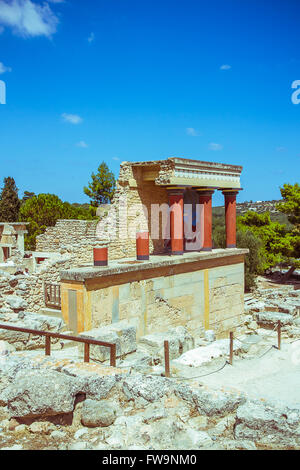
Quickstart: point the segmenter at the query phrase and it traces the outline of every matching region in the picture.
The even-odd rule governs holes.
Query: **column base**
[[[103,266],[108,266],[108,261],[94,261],[94,266],[98,266],[96,267]]]
[[[182,251],[175,251],[171,252],[171,255],[183,255],[184,252]]]
[[[144,261],[149,260],[149,256],[147,255],[138,255],[137,258],[137,260]]]
[[[236,244],[229,244],[231,245],[226,245],[226,248],[236,248]]]
[[[201,251],[208,252],[212,251],[212,246],[211,248],[207,247],[204,247],[206,248],[201,248],[200,252]]]

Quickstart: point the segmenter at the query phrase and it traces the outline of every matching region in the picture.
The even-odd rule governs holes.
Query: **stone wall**
[[[151,204],[155,204],[159,206],[163,204],[168,204],[168,196],[166,188],[156,185],[154,181],[145,181],[144,176],[145,167],[124,162],[120,168],[120,176],[117,184],[117,188],[111,208],[109,212],[100,222],[97,228],[97,234],[98,240],[109,240],[109,259],[119,259],[125,257],[134,257],[136,253],[136,231],[142,230],[146,230],[150,232],[150,254],[158,254],[164,252],[164,241],[162,237],[162,217],[158,220],[159,228],[159,239],[152,239],[150,222],[151,212]],[[147,171],[151,171],[158,176],[156,181],[163,182],[167,182],[169,177],[170,169],[172,162],[168,162],[164,161],[163,163],[151,162],[146,167]],[[115,220],[116,232],[112,233],[109,225]]]
[[[126,320],[137,328],[138,337],[151,333],[166,331],[171,327],[182,325],[186,327],[192,335],[202,335],[205,329],[214,329],[218,337],[227,335],[228,330],[239,324],[244,310],[244,268],[243,259],[233,256],[231,260],[227,258],[225,265],[213,267],[201,268],[201,263],[186,263],[171,267],[163,266],[151,270],[151,273],[141,270],[135,273],[129,272],[113,276],[103,276],[99,278],[88,279],[84,282],[62,280],[62,311],[65,322],[70,323],[68,299],[69,291],[75,291],[77,296],[77,323],[79,331],[87,330],[119,321]]]
[[[56,225],[53,227],[48,227],[44,234],[37,236],[36,251],[68,253],[72,254],[74,258],[75,267],[81,262],[92,262],[93,258],[93,246],[97,243],[96,232],[96,228],[98,221],[74,220],[64,220],[62,219],[57,221]]]

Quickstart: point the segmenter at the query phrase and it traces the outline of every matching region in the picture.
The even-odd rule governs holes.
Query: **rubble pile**
[[[210,385],[201,379],[203,373],[216,375],[228,361],[229,339],[217,339],[213,331],[206,331],[205,337],[195,338],[183,327],[172,328],[165,332],[145,336],[136,341],[136,328],[124,321],[82,333],[82,335],[117,344],[117,368],[109,367],[109,349],[91,345],[91,363],[82,363],[83,345],[72,345],[68,356],[58,341],[54,346],[51,357],[47,357],[38,349],[44,347],[44,339],[17,332],[0,330],[0,449],[58,449],[62,450],[157,449],[228,449],[300,449],[300,406],[285,406],[280,402],[251,397],[246,392],[223,385]],[[289,286],[269,287],[260,282],[256,291],[245,297],[245,321],[234,333],[234,346],[235,360],[254,359],[274,343],[277,322],[281,321],[283,338],[286,345],[300,337],[299,307],[300,293]],[[1,276],[2,288],[0,322],[35,329],[60,332],[67,328],[60,318],[38,315],[26,311],[26,304],[20,293],[27,276]],[[169,340],[171,379],[164,376],[164,340]]]
[[[41,357],[34,360],[22,359],[9,355],[0,370],[0,420],[1,438],[0,449],[27,449],[32,448],[81,450],[90,449],[245,449],[268,448],[300,448],[300,410],[275,407],[267,403],[248,399],[241,393],[225,390],[212,390],[194,381],[184,382],[159,376],[131,373],[127,370],[91,364],[79,364],[72,361],[57,361]]]

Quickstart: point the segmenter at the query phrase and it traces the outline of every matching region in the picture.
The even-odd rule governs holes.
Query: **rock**
[[[136,328],[123,321],[120,322],[114,323],[103,327],[86,331],[80,334],[80,336],[92,338],[97,340],[116,344],[116,356],[119,357],[133,352],[137,350],[136,335]],[[90,350],[90,356],[92,359],[96,359],[103,362],[110,359],[110,348],[95,345],[91,345]],[[82,343],[79,348],[82,353],[84,347]]]
[[[241,395],[233,393],[211,390],[198,390],[193,393],[193,398],[196,405],[199,413],[203,413],[207,415],[207,416],[222,415],[231,413],[238,408],[239,405],[245,401],[245,397]]]
[[[252,321],[247,325],[250,330],[256,330],[258,327],[258,325],[256,321]]]
[[[178,326],[180,327],[172,328],[166,332],[149,334],[140,338],[139,343],[139,349],[147,353],[152,356],[156,360],[161,360],[164,356],[164,341],[167,340],[169,341],[169,355],[171,360],[179,357],[183,353],[194,347],[194,340],[187,330],[187,329],[182,326]]]
[[[152,423],[149,430],[151,442],[151,445],[156,449],[162,450],[176,448],[185,448],[186,444],[184,441],[185,436],[185,432],[181,431],[185,430],[183,424],[178,420],[171,418],[167,418]]]
[[[221,436],[227,432],[228,431],[233,431],[233,427],[235,423],[235,417],[233,416],[227,416],[219,421],[216,425],[215,427],[210,430],[210,434],[214,436]]]
[[[10,431],[14,431],[17,426],[19,425],[18,421],[14,420],[16,419],[13,419],[9,420],[9,422],[7,428]]]
[[[6,389],[5,393],[8,409],[12,417],[25,418],[45,416],[50,416],[68,413],[73,411],[76,395],[81,391],[79,386],[75,379],[64,374],[54,371],[42,370],[42,374],[40,370],[22,370],[16,374],[13,381]]]
[[[203,447],[210,447],[213,443],[212,439],[211,438],[206,432],[202,431],[198,431],[194,429],[190,428],[189,427],[186,431],[185,429],[184,435],[182,441],[180,438],[180,443],[181,447],[184,443],[184,448],[190,448],[195,449]]]
[[[4,356],[8,356],[10,353],[15,351],[15,347],[6,341],[1,340],[0,343],[0,359]]]
[[[293,410],[286,408],[282,408],[271,406],[260,402],[248,401],[238,408],[236,416],[235,435],[235,439],[241,439],[260,440],[264,438],[269,441],[272,438],[283,443],[285,439],[293,438],[300,444],[300,410]]]
[[[26,425],[24,424],[20,424],[22,425],[18,425],[15,429],[15,433],[18,434],[24,433],[27,429]]]
[[[208,342],[212,342],[216,340],[215,332],[212,330],[206,330],[205,333],[205,338]]]
[[[90,427],[105,427],[109,426],[115,422],[116,416],[116,411],[110,402],[104,400],[100,402],[98,401],[87,399],[84,403],[82,408],[81,415],[81,421],[83,425]]]
[[[290,325],[293,323],[293,316],[288,314],[277,312],[268,312],[264,311],[266,312],[260,312],[260,313],[256,315],[257,322],[260,323],[272,326],[275,326],[280,321],[283,326]]]
[[[55,425],[49,422],[33,422],[29,427],[29,431],[34,434],[42,434],[47,435],[51,432],[56,429]]]
[[[189,427],[197,430],[202,429],[206,429],[208,425],[208,418],[205,416],[198,416],[193,418],[192,418],[188,421],[188,425]]]
[[[143,422],[147,424],[152,423],[150,422],[154,421],[167,417],[166,409],[159,404],[150,404],[146,409],[144,413],[143,414]]]
[[[126,377],[123,383],[123,391],[128,400],[134,399],[134,400],[140,397],[144,399],[147,402],[153,402],[157,400],[165,395],[169,394],[172,390],[172,380],[162,377],[151,376],[151,375],[146,376],[139,374],[137,374],[132,376]]]
[[[202,388],[196,389],[192,389],[185,385],[177,384],[175,389],[175,393],[178,397],[197,407],[199,414],[203,414],[209,416],[220,416],[231,413],[237,409],[246,400],[244,396],[240,394],[231,392],[225,392],[218,390],[211,390]]]
[[[78,439],[83,436],[83,435],[88,433],[88,429],[84,428],[82,428],[75,432],[74,437],[76,439]]]
[[[0,449],[3,451],[12,451],[23,450],[23,446],[19,444],[16,444],[10,447],[4,447]]]
[[[202,347],[190,350],[183,354],[177,359],[172,362],[175,366],[177,364],[197,367],[210,362],[215,358],[222,356],[229,356],[229,339],[222,339],[213,342],[207,346]],[[234,351],[239,350],[240,346],[238,342],[234,342]]]
[[[140,350],[139,345],[136,352],[129,355],[122,361],[121,360],[119,364],[122,368],[127,366],[128,370],[132,368],[137,371],[144,372],[145,374],[145,370],[150,369],[150,368],[153,364],[153,359],[151,355],[146,352],[142,350]]]
[[[86,450],[88,447],[88,443],[86,442],[75,442],[77,443],[73,443],[68,446],[68,450]]]
[[[50,437],[56,440],[61,440],[66,438],[67,436],[67,434],[65,432],[57,430],[55,430],[51,432]]]
[[[19,309],[23,310],[27,307],[27,303],[22,297],[14,295],[10,295],[5,297],[5,300],[13,310],[19,310]]]
[[[257,450],[257,448],[254,442],[245,440],[230,440],[225,443],[226,450],[243,450],[252,451]]]
[[[101,400],[104,398],[106,398],[111,391],[117,384],[119,380],[124,377],[127,373],[126,369],[122,370],[113,369],[108,367],[99,366],[98,370],[93,371],[89,369],[88,370],[84,369],[84,366],[78,367],[72,364],[66,366],[61,369],[62,372],[73,377],[76,377],[77,380],[81,382],[82,393],[83,391],[86,395],[86,398],[97,400]]]

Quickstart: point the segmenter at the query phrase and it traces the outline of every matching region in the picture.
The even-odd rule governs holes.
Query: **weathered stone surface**
[[[131,353],[137,350],[136,335],[136,329],[125,321],[114,323],[113,324],[87,331],[81,333],[81,336],[92,338],[97,340],[116,344],[116,351],[117,357]],[[91,345],[90,350],[90,357],[102,361],[108,360],[110,356],[110,349],[106,347]],[[81,345],[82,352],[84,346]]]
[[[149,354],[154,358],[160,358],[160,359],[164,357],[164,341],[167,340],[169,341],[169,350],[170,360],[174,359],[178,357],[183,353],[194,347],[194,339],[182,325],[178,327],[172,328],[165,332],[161,333],[156,333],[144,336],[140,338],[139,343],[139,348]]]
[[[187,351],[178,358],[174,360],[174,364],[184,365],[197,367],[210,362],[214,359],[223,356],[229,356],[229,339],[221,339],[211,343],[209,345]],[[238,342],[234,342],[234,352],[241,348]]]
[[[11,344],[6,341],[0,340],[0,360],[4,357],[9,355],[11,352],[15,351],[15,347]]]
[[[208,448],[209,447],[213,444],[213,442],[211,438],[207,433],[203,431],[199,431],[191,428],[187,428],[182,435],[182,437],[178,439],[180,447],[183,448],[192,449],[196,449],[204,447]]]
[[[225,392],[218,390],[211,390],[202,388],[196,389],[191,389],[189,386],[178,384],[175,389],[175,394],[180,398],[197,407],[199,413],[209,416],[223,415],[231,413],[238,408],[238,406],[245,402],[245,398],[242,394]]]
[[[42,422],[36,421],[38,422],[33,422],[29,427],[29,431],[34,434],[44,434],[48,435],[49,434],[56,429],[55,425],[49,422]]]
[[[116,418],[116,411],[114,407],[111,403],[105,400],[101,401],[101,402],[93,400],[87,399],[84,403],[82,408],[81,417],[81,421],[83,425],[90,427],[105,427],[109,426],[113,424]]]
[[[21,309],[23,310],[27,307],[27,303],[22,297],[15,295],[8,295],[10,296],[6,296],[5,299],[8,304],[12,309],[17,310]]]
[[[215,332],[212,330],[206,330],[205,333],[205,339],[210,342],[212,342],[216,340]],[[192,349],[191,347],[190,349]]]
[[[73,411],[75,399],[76,395],[81,391],[79,386],[75,379],[59,372],[44,370],[41,372],[40,370],[27,370],[18,372],[12,382],[7,388],[5,393],[8,409],[12,417],[25,418],[47,416],[69,413]]]
[[[248,401],[238,408],[236,417],[235,436],[238,439],[243,439],[260,440],[265,437],[267,440],[272,438],[276,440],[281,440],[293,438],[299,445],[300,441],[300,410],[293,410],[286,408],[277,408],[266,405],[264,403],[251,401]]]
[[[129,399],[127,400],[136,399],[140,397],[149,402],[153,402],[157,400],[165,395],[169,394],[172,390],[173,386],[171,380],[161,377],[149,376],[151,375],[146,376],[139,374],[136,375],[127,377],[123,383],[123,391],[126,396]]]
[[[127,369],[111,369],[113,368],[92,364],[82,364],[72,364],[62,367],[61,372],[76,378],[81,384],[81,391],[85,393],[87,398],[97,400],[101,400],[106,397],[122,378],[128,374]]]
[[[160,404],[153,403],[148,406],[143,414],[143,422],[147,424],[152,423],[150,422],[156,421],[160,419],[168,417],[165,408]]]
[[[262,323],[267,324],[274,326],[280,321],[283,326],[287,325],[291,325],[293,322],[293,316],[285,313],[275,312],[260,312],[256,317],[258,323]]]

